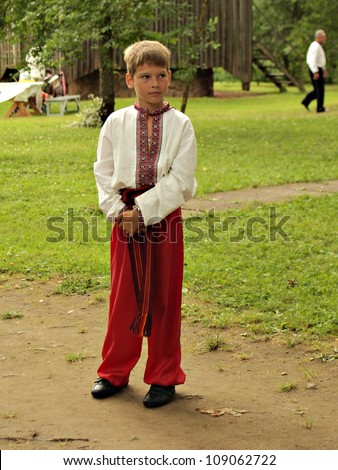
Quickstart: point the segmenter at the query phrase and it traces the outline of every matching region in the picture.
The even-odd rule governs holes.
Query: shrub
[[[100,117],[99,112],[102,102],[102,98],[96,97],[93,95],[89,95],[88,97],[90,101],[88,105],[82,110],[78,114],[81,120],[72,124],[76,127],[87,127],[98,128],[102,126],[102,121]]]

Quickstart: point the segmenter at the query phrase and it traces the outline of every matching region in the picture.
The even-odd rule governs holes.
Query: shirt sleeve
[[[98,143],[97,152],[97,160],[94,164],[94,173],[98,190],[99,204],[100,209],[102,210],[108,219],[113,220],[124,206],[121,195],[112,188],[112,178],[114,171],[114,160],[112,140],[112,128],[111,121],[107,120],[101,130]]]
[[[146,226],[151,225],[158,222],[192,198],[195,192],[197,185],[195,177],[197,154],[196,140],[193,128],[189,119],[186,119],[182,127],[182,132],[178,147],[170,168],[167,174],[162,177],[152,188],[136,198],[135,199],[137,205],[140,209]]]
[[[318,68],[316,64],[316,50],[314,46],[314,44],[311,44],[308,50],[307,55],[307,64],[309,67],[312,73],[316,73],[318,72]]]

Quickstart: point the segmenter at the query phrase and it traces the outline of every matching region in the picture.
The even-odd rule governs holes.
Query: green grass
[[[98,279],[93,279],[92,277],[84,276],[76,276],[74,277],[70,276],[65,279],[59,283],[58,287],[55,289],[53,293],[56,294],[70,295],[75,294],[84,295],[96,289],[102,288],[102,280]],[[104,287],[109,287],[108,284]]]
[[[65,356],[66,361],[70,363],[82,362],[82,361],[88,357],[85,352],[78,352],[76,353],[72,353]]]
[[[273,211],[267,206],[241,211],[229,211],[212,218],[202,217],[191,222],[186,229],[186,252],[184,314],[193,321],[221,328],[237,325],[247,329],[253,335],[275,335],[324,336],[338,333],[337,309],[338,301],[337,287],[338,283],[337,259],[338,247],[335,222],[338,209],[338,195],[317,198],[302,197],[288,204],[277,204]],[[273,231],[274,226],[285,218],[281,233]]]
[[[221,219],[188,219],[186,227],[186,263],[183,313],[190,320],[221,328],[238,325],[254,336],[289,335],[300,337],[325,337],[337,334],[337,247],[336,224],[338,204],[337,195],[318,198],[302,198],[287,204],[277,204],[277,215],[268,207],[258,207],[215,215]],[[14,273],[24,274],[28,278],[58,277],[62,280],[55,292],[65,294],[83,294],[109,285],[109,226],[97,207],[97,192],[92,171],[99,129],[70,127],[76,114],[70,114],[63,117],[0,118],[1,138],[0,169],[0,222],[1,226],[0,271],[5,278]],[[333,112],[322,115],[306,112],[299,104],[303,95],[293,89],[283,95],[266,85],[254,86],[246,97],[234,99],[197,98],[189,100],[187,111],[195,127],[199,151],[197,175],[200,197],[210,192],[299,181],[319,181],[338,178],[338,150],[336,142],[338,110],[338,86],[327,87],[326,102]],[[284,216],[291,216],[284,226],[290,241],[272,232],[273,218],[279,220]],[[117,108],[132,104],[133,99],[117,99]],[[239,91],[238,84],[220,84],[227,90]],[[0,116],[4,115],[9,103],[1,103]],[[180,100],[176,98],[171,100],[174,107],[180,108]]]
[[[1,317],[3,320],[7,320],[18,319],[23,317],[23,314],[19,312],[15,311],[9,311],[2,313]]]
[[[220,335],[216,335],[210,338],[207,338],[206,343],[206,347],[207,351],[215,351],[223,348],[222,347],[224,344],[225,346],[225,340],[224,340],[218,336]]]
[[[328,113],[323,117],[314,112],[309,113],[299,104],[304,95],[295,90],[285,94],[275,93],[267,93],[263,95],[252,95],[247,98],[213,100],[213,105],[210,109],[210,98],[198,100],[198,104],[188,106],[188,112],[194,124],[199,144],[199,164],[198,168],[199,182],[198,194],[211,192],[292,182],[317,181],[338,178],[338,148],[336,142],[336,129],[338,114],[338,87],[332,87],[332,91],[327,93],[327,102],[332,110],[332,114]],[[231,92],[234,87],[229,86]]]
[[[298,385],[294,382],[287,382],[287,383],[280,385],[281,386],[277,389],[282,393],[287,393],[298,388]]]

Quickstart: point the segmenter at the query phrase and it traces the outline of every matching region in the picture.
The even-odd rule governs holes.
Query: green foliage
[[[61,53],[63,62],[70,62],[75,58],[82,54],[83,42],[88,39],[93,40],[96,45],[104,38],[109,38],[109,44],[105,43],[104,47],[113,46],[122,47],[140,37],[151,20],[156,4],[154,0],[139,1],[135,0],[102,0],[95,2],[84,0],[6,0],[8,7],[5,13],[4,20],[6,31],[14,41],[22,40],[24,45],[27,44],[27,49],[36,46],[42,47],[45,55],[45,60],[50,61],[51,56],[56,50]]]
[[[157,20],[165,19],[171,30],[157,35],[158,39],[177,49],[181,78],[189,85],[196,72],[198,59],[206,48],[219,46],[212,38],[218,18],[206,19],[207,0],[202,0],[202,12],[199,18],[193,15],[190,2],[180,2],[173,7],[173,2],[166,0],[101,0],[94,2],[87,0],[6,0],[7,10],[4,6],[4,30],[14,42],[21,41],[26,50],[22,53],[24,58],[29,48],[37,47],[43,63],[60,68],[65,63],[70,64],[83,55],[83,42],[89,39],[98,50],[100,66],[100,95],[103,99],[100,109],[100,116],[103,122],[114,109],[113,49],[117,48],[120,52],[128,45],[136,41],[145,39],[156,14]],[[57,51],[57,64],[53,64],[53,57]],[[84,119],[92,126],[92,117]]]
[[[100,67],[100,94],[103,100],[101,105],[100,116],[103,123],[114,108],[113,51],[114,46],[122,49],[130,43],[142,38],[148,25],[153,19],[153,15],[157,2],[153,0],[102,0],[94,2],[87,0],[7,0],[8,7],[4,20],[4,25],[7,35],[15,42],[21,41],[26,50],[23,54],[24,58],[27,50],[37,46],[43,63],[49,66],[56,65],[60,68],[65,63],[71,64],[76,58],[82,58],[84,41],[89,40],[98,51]],[[55,53],[57,51],[57,64],[53,64]]]
[[[225,68],[219,67],[217,67],[213,69],[213,78],[215,82],[224,82],[229,83],[233,82],[234,83],[239,82],[239,80],[224,69]]]
[[[102,125],[102,121],[100,115],[100,109],[102,105],[102,99],[98,97],[94,97],[94,95],[90,95],[87,97],[91,100],[88,105],[82,108],[78,115],[80,119],[71,124],[75,127],[85,127],[100,128]]]
[[[337,0],[332,1],[322,0],[253,0],[254,25],[253,29],[255,39],[260,40],[272,51],[277,58],[288,67],[295,77],[308,81],[309,79],[307,67],[305,62],[308,45],[314,40],[314,34],[317,29],[324,29],[327,33],[328,38],[325,48],[330,79],[335,83],[338,78],[338,62],[335,43],[333,39],[338,33],[337,16]]]

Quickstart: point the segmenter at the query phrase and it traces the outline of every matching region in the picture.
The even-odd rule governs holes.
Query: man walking
[[[323,47],[322,47],[326,40],[326,34],[324,30],[317,30],[315,33],[315,40],[310,45],[307,52],[306,62],[309,68],[310,76],[313,87],[313,90],[302,100],[301,104],[303,104],[308,111],[309,109],[309,105],[313,100],[317,100],[317,112],[323,112],[327,111],[324,106],[324,92],[325,78],[327,77],[326,64],[326,56]]]

